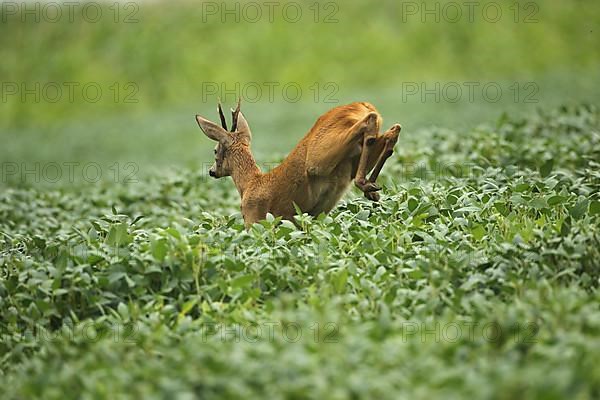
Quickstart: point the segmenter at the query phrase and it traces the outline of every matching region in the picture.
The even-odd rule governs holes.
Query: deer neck
[[[233,165],[231,176],[238,191],[242,198],[244,193],[248,188],[251,181],[258,176],[261,175],[261,171],[257,165],[253,156],[248,146],[241,146],[234,149],[231,154]]]

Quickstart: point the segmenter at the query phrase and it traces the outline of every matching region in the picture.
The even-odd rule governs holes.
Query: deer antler
[[[226,120],[223,111],[220,99],[218,101],[218,111],[221,123],[223,129],[228,130],[227,127]]]
[[[235,110],[231,109],[232,117],[232,125],[231,132],[235,132],[237,129],[238,116],[239,116],[241,104],[241,96],[238,100],[237,106]]]

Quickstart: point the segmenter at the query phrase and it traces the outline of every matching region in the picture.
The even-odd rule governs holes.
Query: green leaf
[[[120,302],[117,307],[117,310],[120,316],[124,319],[129,319],[129,310],[126,304]]]
[[[554,163],[554,159],[550,159],[540,166],[540,174],[542,177],[546,177],[551,174],[553,167]]]
[[[162,238],[152,242],[151,248],[152,250],[152,254],[154,258],[161,262],[165,259],[167,253],[168,247],[167,241],[163,238]]]
[[[128,233],[128,225],[125,223],[119,223],[111,226],[108,234],[106,239],[106,243],[113,246],[118,247],[122,245],[130,243],[132,241],[132,237]]]
[[[285,219],[281,221],[281,227],[289,229],[293,231],[297,230],[297,228],[295,224],[292,221]]]
[[[600,214],[600,201],[591,201],[589,211],[590,215],[595,215]]]
[[[538,209],[542,209],[547,207],[548,205],[546,201],[542,198],[535,198],[530,201],[530,206],[533,208]]]
[[[411,197],[408,201],[408,207],[409,211],[413,212],[418,206],[419,202],[415,198]]]
[[[587,210],[589,204],[589,200],[584,198],[581,198],[569,211],[570,215],[575,219],[579,219],[584,216]]]
[[[109,273],[108,279],[110,283],[113,283],[125,277],[126,275],[126,273],[121,271],[117,271],[110,274]]]
[[[565,196],[556,195],[549,198],[548,198],[547,202],[549,206],[553,206],[555,205],[564,203],[567,199],[567,197]]]
[[[465,206],[467,207],[463,207],[453,211],[455,212],[453,213],[466,213],[475,212],[479,212],[482,210],[478,207],[474,206]]]
[[[506,216],[510,213],[509,212],[508,208],[505,202],[496,202],[495,201],[494,206],[499,213],[504,216]]]
[[[518,183],[514,190],[517,192],[522,192],[527,191],[530,187],[531,186],[527,183],[520,183],[519,185]]]
[[[339,273],[337,273],[334,283],[334,288],[337,293],[343,293],[348,279],[348,273],[347,269],[343,268]]]
[[[298,215],[302,215],[303,213],[299,206],[298,207],[297,203],[293,202],[293,205],[295,210],[295,214]]]
[[[244,287],[249,285],[254,281],[255,277],[253,275],[247,274],[249,275],[243,275],[239,276],[232,280],[231,279],[230,286],[233,288],[239,288]]]
[[[166,232],[173,237],[177,239],[181,239],[181,235],[179,231],[176,229],[172,227],[170,227],[166,229]]]
[[[571,217],[567,217],[566,219],[562,221],[560,230],[561,236],[565,237],[566,236],[568,235],[571,229]]]
[[[425,276],[424,272],[420,269],[414,269],[407,274],[410,279],[419,279]]]
[[[186,302],[182,305],[181,310],[179,314],[179,317],[182,317],[189,313],[193,308],[196,304],[198,300],[197,299],[193,299]]]
[[[476,241],[480,241],[485,236],[486,232],[485,228],[481,225],[476,225],[471,231],[471,232],[473,236]]]
[[[356,218],[363,221],[368,221],[368,218],[370,214],[370,211],[368,210],[361,210],[356,214]]]

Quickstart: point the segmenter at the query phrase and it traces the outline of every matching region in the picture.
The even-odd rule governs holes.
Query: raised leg
[[[389,130],[379,137],[377,145],[379,154],[373,166],[371,158],[369,161],[368,166],[368,170],[372,170],[370,177],[368,178],[368,182],[374,184],[386,161],[393,153],[393,149],[398,139],[399,134],[401,130],[401,125],[395,123]],[[365,197],[373,201],[379,201],[379,194],[375,191],[364,191]]]
[[[377,161],[369,178],[369,182],[375,182],[383,166],[387,160],[393,153],[393,149],[398,139],[401,128],[401,124],[394,124],[383,136],[385,143],[383,151],[381,152]]]
[[[366,178],[366,174],[368,173],[368,162],[370,157],[372,157],[373,150],[378,138],[377,133],[377,116],[374,112],[367,116],[366,123],[366,127],[363,138],[363,145],[361,151],[359,162],[354,180],[355,185],[362,191],[365,193],[380,190],[380,187],[373,182],[369,182]]]
[[[356,151],[356,149],[361,147],[361,142],[364,142],[366,137],[369,137],[368,143],[372,143],[377,135],[379,114],[372,112],[349,128],[343,135],[327,135],[318,139],[318,143],[309,146],[306,165],[308,174],[312,176],[327,176],[343,161]]]

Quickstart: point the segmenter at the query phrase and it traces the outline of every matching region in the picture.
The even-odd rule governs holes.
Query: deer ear
[[[226,130],[210,121],[196,114],[196,120],[199,126],[206,136],[215,141],[222,143],[228,143],[232,140],[229,134]]]
[[[244,116],[242,112],[240,112],[238,116],[237,126],[236,131],[240,138],[244,140],[249,144],[250,144],[252,137],[251,131],[247,121]]]

